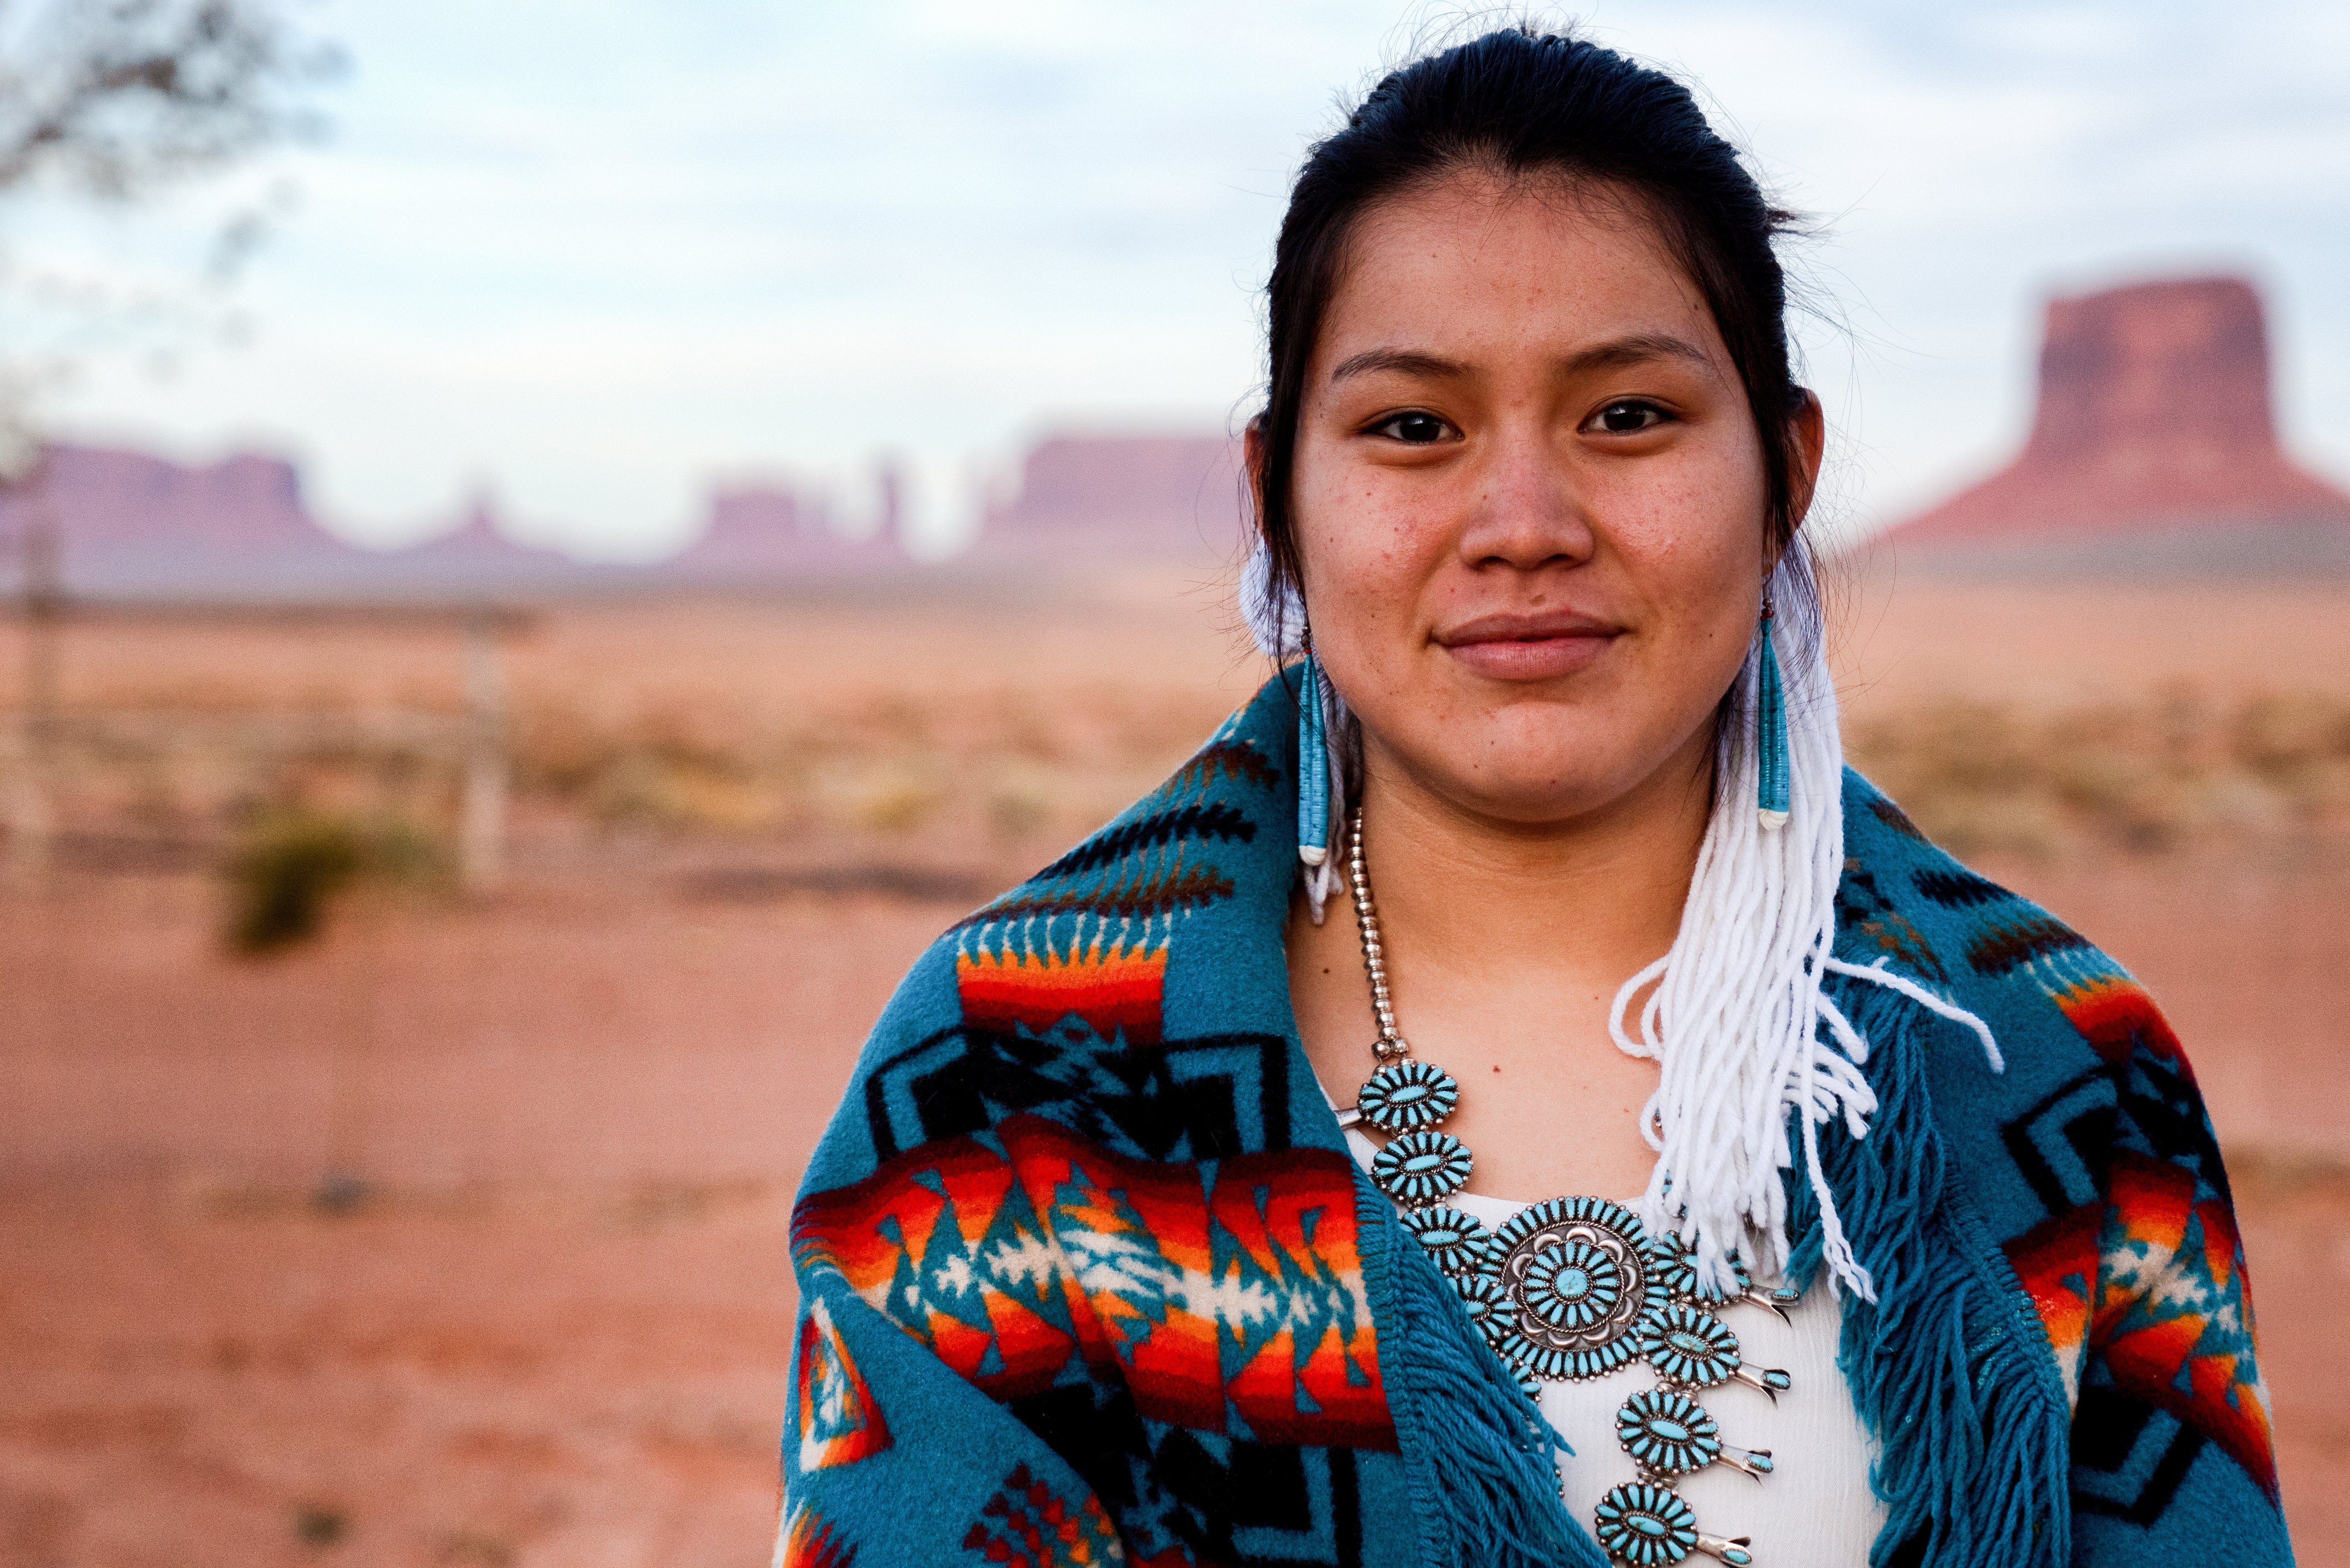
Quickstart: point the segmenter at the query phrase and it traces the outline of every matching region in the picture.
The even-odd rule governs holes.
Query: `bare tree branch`
[[[319,128],[304,102],[306,90],[342,67],[338,52],[297,35],[278,10],[280,0],[46,0],[32,13],[13,0],[0,0],[0,203],[42,188],[117,201],[137,198],[158,187],[229,166],[271,145],[306,137]],[[68,369],[78,351],[35,353],[17,340],[0,349],[0,493],[26,482],[42,451],[35,406]],[[266,213],[255,209],[233,215],[213,245],[206,274],[214,285],[225,284],[265,233]],[[120,304],[94,283],[61,303],[87,335],[99,323],[152,314],[153,301]],[[12,258],[0,252],[0,286],[14,286]],[[56,280],[34,277],[33,292],[55,292]]]
[[[0,192],[35,182],[53,182],[106,198],[124,199],[153,185],[224,166],[273,143],[310,134],[316,123],[296,101],[298,91],[340,68],[337,53],[297,37],[266,0],[55,0],[30,23],[0,30],[15,36],[0,46]]]

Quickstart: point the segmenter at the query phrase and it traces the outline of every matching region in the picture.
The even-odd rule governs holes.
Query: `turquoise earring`
[[[1309,641],[1300,669],[1298,693],[1298,856],[1306,867],[1319,867],[1327,861],[1331,835],[1329,759],[1325,735],[1322,676]]]
[[[1767,831],[1783,827],[1789,819],[1791,802],[1791,771],[1783,692],[1772,637],[1773,612],[1767,597],[1762,607],[1759,631],[1756,733],[1758,768],[1757,805],[1761,826]]]

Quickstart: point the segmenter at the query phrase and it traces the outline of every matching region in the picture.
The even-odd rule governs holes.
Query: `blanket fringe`
[[[1871,1043],[1879,1109],[1867,1138],[1825,1138],[1821,1152],[1848,1239],[1875,1280],[1877,1301],[1846,1300],[1839,1356],[1856,1407],[1882,1449],[1871,1481],[1888,1504],[1888,1521],[1871,1550],[1871,1563],[1938,1568],[2061,1568],[2070,1555],[2068,1418],[2048,1407],[2054,1395],[2044,1366],[2049,1348],[1956,1231],[1944,1206],[1949,1165],[1932,1115],[1920,1030],[1936,1027],[1928,1012],[1875,986],[1834,981],[1846,1013]],[[1806,1182],[1789,1181],[1793,1278],[1804,1281],[1820,1270],[1824,1238],[1820,1213]]]
[[[1607,1559],[1560,1503],[1555,1455],[1567,1452],[1553,1427],[1486,1346],[1450,1285],[1402,1229],[1387,1199],[1359,1178],[1357,1184],[1359,1234],[1388,1291],[1394,1334],[1386,1346],[1389,1402],[1413,1476],[1414,1503],[1431,1564],[1447,1568],[1608,1568]]]

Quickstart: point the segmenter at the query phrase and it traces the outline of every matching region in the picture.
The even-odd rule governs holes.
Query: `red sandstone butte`
[[[2036,420],[2024,451],[2011,466],[1888,533],[1905,559],[2007,558],[2017,564],[2131,566],[2134,545],[2156,564],[2179,567],[2262,563],[2284,569],[2350,559],[2350,497],[2295,465],[2277,444],[2267,337],[2260,295],[2241,278],[2216,277],[2139,284],[2050,302],[2041,358]]]

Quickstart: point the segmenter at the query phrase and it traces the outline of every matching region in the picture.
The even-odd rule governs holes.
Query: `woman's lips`
[[[1491,679],[1518,681],[1540,680],[1568,674],[1588,667],[1604,653],[1620,629],[1583,615],[1565,614],[1551,616],[1497,616],[1482,618],[1439,635],[1437,641],[1469,670]]]

